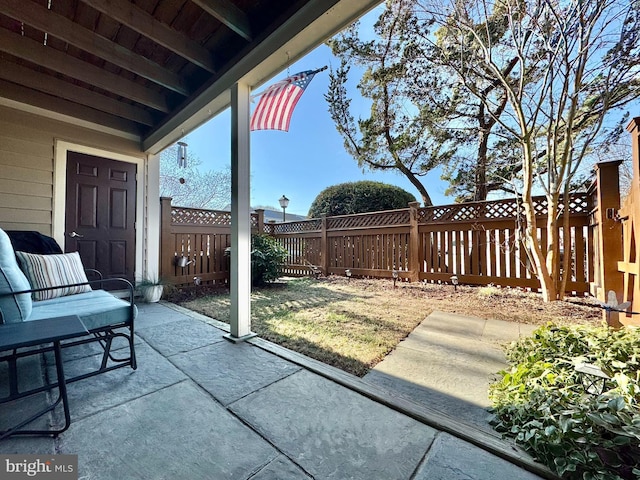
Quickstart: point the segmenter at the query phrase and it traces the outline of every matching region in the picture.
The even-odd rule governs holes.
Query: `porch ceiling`
[[[344,27],[381,1],[379,0],[95,0],[0,0],[0,103],[39,113],[52,112],[68,120],[140,139],[143,150],[156,153],[229,105],[229,87],[240,80],[255,87]]]

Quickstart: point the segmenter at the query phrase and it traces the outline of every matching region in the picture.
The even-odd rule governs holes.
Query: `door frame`
[[[134,276],[137,280],[150,273],[158,272],[159,240],[159,202],[146,202],[147,198],[159,198],[159,163],[154,155],[151,159],[141,152],[142,158],[61,140],[54,139],[54,153],[52,223],[52,236],[65,251],[66,178],[67,156],[69,151],[77,152],[123,162],[136,164],[137,168],[136,191],[136,198],[135,267]],[[156,181],[150,181],[155,175]],[[148,219],[157,218],[155,222]]]

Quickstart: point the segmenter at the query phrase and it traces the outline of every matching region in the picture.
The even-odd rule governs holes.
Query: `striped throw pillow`
[[[62,286],[62,288],[33,292],[33,300],[43,300],[91,291],[90,285],[83,285],[72,287],[64,286],[88,282],[78,251],[64,254],[40,255],[17,251],[16,253],[21,267],[33,289]]]

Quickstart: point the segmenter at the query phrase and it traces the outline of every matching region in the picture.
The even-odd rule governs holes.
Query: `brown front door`
[[[99,270],[105,278],[114,277],[123,277],[134,282],[135,254],[136,171],[137,165],[69,151],[67,157],[65,239],[65,252],[79,251],[84,267]]]

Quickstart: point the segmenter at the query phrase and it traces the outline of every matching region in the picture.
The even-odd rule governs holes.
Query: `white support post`
[[[231,89],[231,169],[232,177],[231,200],[231,262],[230,283],[231,303],[230,334],[225,337],[232,341],[243,341],[256,335],[251,332],[251,306],[250,302],[251,286],[251,260],[250,256],[251,242],[250,201],[250,89],[248,85],[241,83],[236,83]]]

